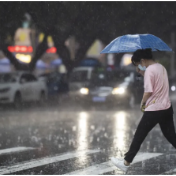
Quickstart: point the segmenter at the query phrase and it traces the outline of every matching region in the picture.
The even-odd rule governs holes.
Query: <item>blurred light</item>
[[[131,57],[126,57],[124,61],[124,65],[128,65],[131,64]]]
[[[104,74],[100,74],[99,77],[100,79],[104,79],[105,78]]]
[[[81,94],[83,94],[87,95],[89,93],[89,89],[87,88],[81,88],[80,91]]]
[[[28,52],[33,52],[33,50],[32,46],[29,46],[28,48]]]
[[[175,91],[176,89],[175,85],[174,87],[173,85],[171,88],[172,91]]]
[[[88,113],[84,112],[80,112],[79,114],[78,127],[78,150],[83,150],[88,148],[88,144],[87,137],[88,134],[87,133],[88,126],[87,123],[88,117]]]
[[[131,60],[132,54],[124,54],[121,61],[121,66],[127,66],[127,65],[131,64]]]
[[[112,54],[108,54],[107,59],[107,64],[110,65],[114,65],[114,61],[115,63],[114,59],[114,55]]]
[[[8,46],[8,50],[11,52],[14,52],[15,51],[13,46]]]
[[[27,52],[27,47],[22,46],[21,49],[22,52]]]
[[[50,53],[56,53],[57,51],[56,47],[52,47],[46,50],[48,51],[45,52]]]
[[[21,61],[25,63],[30,63],[31,61],[31,55],[19,54],[20,53],[16,54],[16,58]]]
[[[31,46],[8,46],[8,50],[11,52],[26,53],[32,53],[33,51],[33,47]],[[56,53],[57,51],[56,47],[52,47],[48,49],[45,51],[48,53]]]
[[[87,112],[80,112],[80,117],[85,118],[87,118],[88,114]]]
[[[43,41],[44,37],[44,33],[40,33],[39,36],[39,37],[38,41],[41,42]]]
[[[125,89],[121,87],[119,88],[115,88],[113,89],[112,94],[124,94],[125,93]]]
[[[15,52],[20,52],[20,47],[19,46],[15,46]]]
[[[114,130],[115,129],[114,133],[115,137],[114,144],[115,146],[114,147],[119,149],[120,150],[124,150],[125,145],[125,141],[127,141],[123,138],[126,138],[125,133],[126,123],[125,119],[126,121],[126,113],[122,111],[115,114],[115,126]]]
[[[18,52],[25,53],[29,53],[33,52],[33,48],[30,46],[9,46],[8,49],[10,52]]]
[[[85,165],[88,161],[87,157],[85,156],[87,156],[86,149],[88,149],[88,113],[84,112],[80,112],[78,118],[79,116],[78,120],[78,124],[77,137],[77,151],[81,151],[86,152],[80,157],[78,157],[77,164],[80,166],[84,165],[85,167]]]

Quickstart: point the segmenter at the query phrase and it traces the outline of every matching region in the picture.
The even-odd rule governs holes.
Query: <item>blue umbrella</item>
[[[153,52],[154,51],[172,51],[172,49],[164,42],[159,38],[153,35],[149,34],[141,34],[129,35],[130,34],[122,36],[121,36],[115,39],[100,52],[103,53],[121,53],[134,52],[139,49],[144,49],[151,48]]]

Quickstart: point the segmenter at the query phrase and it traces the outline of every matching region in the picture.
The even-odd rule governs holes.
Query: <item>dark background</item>
[[[50,1],[46,2],[0,2],[0,48],[11,61],[17,70],[33,70],[37,60],[47,49],[46,39],[48,35],[52,35],[57,50],[68,70],[72,70],[82,58],[83,59],[88,49],[94,41],[96,39],[98,39],[106,45],[112,40],[120,35],[141,33],[150,33],[159,37],[170,45],[171,41],[171,32],[176,30],[175,23],[176,25],[176,2],[98,2],[73,2],[63,1],[54,2]],[[22,23],[25,20],[24,15],[26,13],[30,14],[33,22],[30,24],[46,35],[42,43],[37,47],[31,63],[27,65],[18,62],[14,57],[7,49],[7,45],[13,45],[13,38],[16,30]],[[64,42],[71,36],[74,36],[79,45],[75,55],[75,59],[71,60],[69,51]],[[162,57],[169,57],[171,56],[162,54]],[[166,66],[168,61],[164,61],[165,62]]]

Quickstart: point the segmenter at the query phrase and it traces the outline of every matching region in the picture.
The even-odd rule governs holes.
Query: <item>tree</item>
[[[33,70],[37,61],[47,48],[46,38],[49,34],[53,37],[55,45],[59,54],[62,58],[64,63],[69,71],[75,66],[84,58],[87,51],[95,39],[100,39],[105,45],[118,36],[130,33],[132,34],[139,33],[151,33],[160,37],[167,42],[170,43],[171,21],[175,21],[175,14],[176,2],[1,2],[0,11],[0,24],[4,24],[0,27],[1,47],[6,54],[17,69]],[[21,25],[23,15],[27,12],[32,16],[33,22],[40,32],[41,31],[45,33],[45,40],[38,46],[31,63],[29,65],[25,65],[18,62],[11,53],[7,51],[6,36],[10,34],[13,36],[16,29]],[[76,50],[75,59],[71,60],[69,49],[65,45],[65,41],[72,36],[74,36],[79,44],[79,48]]]
[[[31,62],[28,64],[23,64],[18,61],[12,53],[8,51],[7,46],[13,43],[9,43],[6,39],[9,34],[13,39],[16,29],[21,25],[24,15],[26,12],[27,11],[26,4],[19,2],[10,2],[12,3],[6,2],[1,2],[0,11],[0,24],[2,24],[2,26],[0,29],[0,38],[1,40],[0,44],[0,48],[4,53],[10,60],[17,70],[33,70],[35,66],[35,64],[37,60],[46,50],[48,48],[46,40],[47,36],[47,31],[45,32],[46,34],[44,39],[42,43],[38,46],[36,51],[33,57]]]

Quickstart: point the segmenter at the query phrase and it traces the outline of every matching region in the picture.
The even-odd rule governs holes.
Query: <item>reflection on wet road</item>
[[[64,174],[111,174],[125,174],[112,165],[110,158],[112,156],[121,157],[127,151],[132,139],[138,123],[142,115],[138,108],[138,106],[133,109],[125,109],[121,108],[113,109],[112,110],[103,108],[97,109],[94,108],[87,110],[80,108],[67,107],[67,108],[54,106],[52,107],[33,107],[24,109],[20,111],[11,109],[5,110],[0,110],[1,117],[0,118],[0,174],[55,174],[59,175]],[[172,174],[176,173],[176,157],[175,150],[166,140],[163,136],[158,126],[156,126],[149,134],[141,147],[140,152],[136,157],[132,166],[129,170],[127,174]]]
[[[126,141],[125,138],[126,122],[126,116],[125,112],[121,111],[117,113],[115,113],[114,118],[115,118],[114,123],[115,124],[114,131],[114,147],[119,149],[121,151],[124,149]]]

